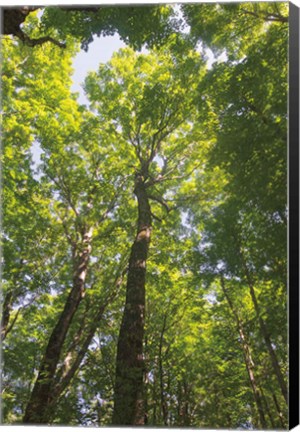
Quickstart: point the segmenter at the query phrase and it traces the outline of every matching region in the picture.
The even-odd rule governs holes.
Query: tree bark
[[[143,348],[145,305],[145,289],[146,265],[151,233],[151,212],[144,179],[141,175],[137,175],[136,179],[134,192],[137,198],[138,204],[138,210],[137,233],[135,240],[132,246],[129,261],[125,305],[118,340],[116,366],[116,377],[114,397],[114,407],[112,423],[115,425],[143,425],[145,413],[144,406],[144,386],[143,382],[144,370]]]
[[[262,396],[256,381],[254,373],[254,364],[252,359],[250,347],[247,341],[244,331],[242,322],[236,309],[232,302],[225,285],[225,282],[223,276],[221,276],[221,285],[223,292],[231,310],[236,322],[237,328],[240,336],[244,357],[245,363],[249,378],[253,393],[254,398],[257,408],[259,415],[261,425],[263,429],[267,429],[267,423],[265,417],[262,401]]]
[[[75,313],[85,293],[85,282],[91,248],[91,230],[84,234],[81,250],[77,250],[74,261],[73,285],[63,310],[57,323],[52,332],[41,364],[38,376],[32,391],[30,399],[27,405],[24,417],[23,422],[27,424],[43,424],[48,423],[51,416],[50,410],[52,399],[52,392],[54,384],[54,379],[57,367],[65,339]]]
[[[3,8],[3,35],[12,35],[17,36],[20,31],[20,27],[25,21],[27,16],[39,7],[27,6],[21,6],[23,7],[11,8]]]

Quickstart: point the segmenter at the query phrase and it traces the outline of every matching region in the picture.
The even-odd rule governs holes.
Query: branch
[[[136,139],[136,143],[129,132],[128,137],[128,138],[130,142],[135,149],[136,156],[137,156],[141,164],[143,162],[141,148],[139,136],[139,132],[137,132],[135,137]],[[140,131],[140,126],[139,129]]]
[[[48,172],[47,171],[46,175],[50,178],[63,194],[63,196],[66,200],[69,205],[75,214],[75,215],[78,219],[79,215],[79,214],[75,206],[72,201],[71,197],[71,193],[69,189],[66,185],[63,179],[63,178],[58,175],[57,174],[58,180]]]
[[[94,13],[98,12],[101,8],[100,6],[92,7],[91,6],[87,7],[83,6],[75,7],[71,5],[69,6],[59,6],[60,9],[66,11],[75,12],[79,11],[80,12],[90,12]]]
[[[201,162],[198,164],[191,170],[187,173],[186,174],[170,177],[168,177],[177,167],[172,168],[165,176],[158,176],[157,178],[153,179],[146,184],[146,188],[150,187],[158,183],[161,183],[166,181],[181,180],[189,177],[202,163]]]
[[[62,218],[58,215],[57,214],[58,218],[62,224],[64,233],[65,233],[66,237],[68,242],[72,248],[75,248],[76,246],[76,241],[73,239],[71,234],[69,230],[67,225],[66,220],[65,218]]]
[[[15,33],[15,35],[24,42],[24,44],[30,47],[39,46],[37,45],[42,45],[47,42],[50,42],[57,46],[61,48],[66,48],[66,43],[58,41],[50,36],[46,36],[35,39],[31,39],[26,33],[24,33],[22,29],[18,29],[20,30]]]
[[[51,42],[61,48],[66,48],[66,44],[62,42],[56,40],[50,36],[44,36],[36,39],[32,39],[22,30],[21,26],[25,21],[27,16],[32,12],[40,8],[35,6],[24,6],[17,8],[5,8],[3,14],[4,20],[4,25],[3,34],[8,35],[12,35],[18,37],[22,42],[28,46],[32,47],[43,44],[47,42]]]
[[[154,219],[161,223],[163,220],[157,216],[151,211],[151,213],[150,211],[151,215],[153,218]]]
[[[163,206],[166,210],[168,213],[172,210],[174,209],[172,208],[170,208],[167,204],[163,199],[163,198],[151,195],[148,195],[148,198],[157,202]]]
[[[264,15],[251,11],[243,9],[241,9],[242,12],[246,14],[251,15],[257,18],[262,19],[265,21],[275,21],[279,22],[286,23],[288,22],[288,18],[281,15],[273,14],[268,14]]]
[[[185,120],[186,119],[182,119],[178,122],[176,122],[168,128],[172,119],[180,110],[181,109],[177,108],[170,114],[166,121],[164,125],[159,124],[159,129],[153,134],[152,138],[150,160],[152,160],[155,156],[157,152],[158,147],[161,143],[164,138],[165,138],[177,129]]]
[[[106,219],[110,211],[112,211],[116,205],[119,195],[119,191],[121,191],[123,190],[123,186],[126,182],[129,176],[131,175],[126,175],[120,185],[118,186],[117,190],[107,208],[97,221],[97,225],[98,225]]]
[[[36,299],[38,296],[37,294],[33,299],[29,301],[30,302],[24,305],[25,306],[20,306],[17,310],[16,314],[13,320],[9,326],[1,332],[1,341],[3,342],[7,335],[13,328],[16,322],[21,311],[21,310],[25,309],[31,305]]]

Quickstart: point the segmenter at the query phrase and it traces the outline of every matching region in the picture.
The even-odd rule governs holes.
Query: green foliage
[[[152,6],[112,7],[104,6],[95,8],[91,12],[83,8],[82,11],[71,8],[46,7],[41,20],[42,29],[47,33],[51,30],[57,33],[58,37],[64,40],[70,35],[81,42],[81,45],[84,50],[88,50],[88,45],[93,41],[93,37],[102,35],[107,36],[115,34],[117,32],[122,40],[139,50],[146,43],[148,47],[155,45],[161,45],[163,41],[173,29],[171,24],[172,8],[169,6]]]
[[[219,54],[225,52],[231,59],[242,58],[247,52],[250,46],[254,46],[264,38],[266,28],[271,27],[276,31],[283,27],[287,28],[288,18],[288,2],[261,2],[257,3],[241,2],[239,3],[223,3],[194,5],[192,4],[186,4],[182,6],[183,13],[189,26],[191,27],[191,36],[195,41],[199,41]]]
[[[92,426],[109,425],[112,417],[116,351],[125,295],[126,266],[134,234],[137,210],[134,194],[134,179],[137,174],[145,176],[153,217],[153,229],[147,267],[146,324],[144,345],[145,365],[145,402],[148,425],[214,428],[261,428],[261,422],[245,359],[245,345],[240,337],[242,327],[253,362],[253,372],[259,390],[268,427],[273,429],[286,428],[286,407],[261,328],[261,320],[265,323],[283,377],[287,372],[286,307],[286,142],[287,48],[286,3],[181,5],[181,10],[191,28],[190,34],[179,34],[179,23],[171,22],[172,8],[168,6],[134,7],[102,7],[93,12],[67,11],[62,8],[46,7],[40,21],[33,13],[27,18],[25,29],[32,38],[46,34],[68,41],[65,51],[49,43],[31,48],[8,37],[2,43],[3,173],[3,321],[7,317],[5,340],[3,344],[3,411],[5,423],[21,423],[50,336],[64,308],[73,283],[78,255],[86,249],[84,234],[92,228],[91,250],[85,285],[85,292],[67,332],[56,371],[55,382],[60,384],[79,352],[83,354],[74,375],[55,401],[51,424]],[[111,60],[86,76],[85,87],[90,106],[80,106],[71,90],[71,63],[77,49],[75,40],[80,41],[86,50],[92,35],[107,35],[116,32],[131,46],[114,54]],[[227,54],[227,60],[217,62],[209,69],[205,66],[205,47]],[[136,52],[144,43],[157,47],[145,54]],[[198,41],[202,44],[202,55],[194,48]],[[225,280],[227,296],[222,288],[221,275]]]

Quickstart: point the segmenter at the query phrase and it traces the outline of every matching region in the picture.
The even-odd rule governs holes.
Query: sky
[[[88,102],[83,90],[82,85],[88,72],[97,70],[100,63],[104,63],[109,61],[114,51],[116,51],[126,46],[120,39],[117,34],[113,36],[99,37],[95,37],[93,42],[89,46],[88,52],[81,50],[74,59],[73,64],[74,71],[73,76],[73,84],[71,88],[72,91],[79,93],[78,102],[82,104],[87,104]],[[41,156],[43,152],[38,142],[36,140],[32,146],[31,150],[32,156],[33,167],[36,171],[41,163]],[[37,180],[41,177],[37,171],[34,176]]]
[[[87,101],[81,86],[88,72],[97,70],[100,63],[105,63],[109,61],[114,51],[118,51],[120,48],[124,48],[126,45],[122,42],[117,34],[113,36],[95,37],[93,42],[90,44],[87,52],[81,50],[75,58],[73,64],[74,70],[72,91],[80,93],[78,100],[81,103],[86,103]]]
[[[125,43],[121,41],[118,35],[113,35],[115,36],[96,37],[92,43],[89,46],[88,52],[81,50],[74,59],[73,66],[74,70],[73,79],[72,91],[80,93],[79,94],[78,102],[83,104],[88,103],[82,88],[82,85],[88,72],[97,70],[100,63],[105,63],[110,60],[114,52],[122,48],[126,47]],[[211,51],[207,50],[206,54],[208,59],[207,64],[209,69],[213,63],[216,60]],[[220,56],[219,60],[225,60],[224,55]]]
[[[125,43],[119,38],[118,33],[113,36],[106,36],[94,37],[94,41],[89,44],[89,48],[87,52],[81,50],[75,58],[73,64],[74,70],[72,91],[79,92],[79,96],[78,101],[83,104],[88,103],[82,88],[82,85],[88,72],[97,70],[100,63],[105,63],[110,60],[112,54],[122,48],[126,47]],[[206,51],[208,69],[216,59],[210,49]],[[224,55],[220,56],[219,60],[225,60]]]

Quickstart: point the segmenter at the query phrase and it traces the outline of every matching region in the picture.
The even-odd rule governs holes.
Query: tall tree
[[[173,182],[181,178],[188,177],[197,167],[191,160],[192,151],[195,146],[195,135],[191,134],[188,122],[193,116],[193,89],[197,84],[201,75],[199,68],[202,62],[198,56],[190,50],[186,60],[181,59],[180,41],[172,39],[171,44],[178,52],[172,55],[167,49],[146,56],[142,55],[138,56],[128,49],[114,56],[110,64],[100,67],[98,74],[90,75],[86,82],[86,87],[92,100],[100,115],[109,119],[119,139],[119,147],[130,153],[130,163],[134,177],[134,185],[133,190],[138,202],[137,234],[131,249],[127,279],[126,300],[118,342],[113,424],[144,424],[144,402],[143,385],[144,363],[143,355],[145,302],[145,286],[146,266],[152,226],[152,213],[149,200],[159,202],[169,212],[169,208],[163,197],[166,188],[154,190],[167,182]]]
[[[84,7],[85,10],[46,7],[41,15],[36,8],[13,8],[6,11],[6,34],[3,39],[4,181],[4,285],[2,329],[4,361],[3,382],[4,417],[6,423],[25,422],[95,426],[111,424],[196,427],[261,428],[286,428],[286,376],[287,371],[286,326],[286,144],[287,11],[284,3],[243,4],[229,5],[181,5],[183,14],[190,26],[181,37],[169,31],[178,31],[177,23],[171,22],[171,7],[127,8]],[[84,86],[91,103],[86,107],[79,106],[71,92],[71,61],[79,41],[86,50],[93,35],[117,32],[137,49],[144,43],[159,45],[158,36],[165,45],[143,56],[130,49],[122,50],[88,77]],[[206,71],[204,63],[207,46],[223,56]]]
[[[103,147],[107,137],[98,132],[88,133],[89,124],[94,124],[95,118],[76,105],[70,96],[68,116],[73,120],[69,121],[64,112],[57,119],[61,126],[50,134],[49,131],[41,131],[39,137],[41,145],[45,152],[44,159],[44,178],[50,181],[49,187],[55,197],[56,194],[54,211],[62,226],[66,240],[69,245],[70,262],[72,267],[70,289],[61,312],[49,338],[42,362],[39,368],[39,373],[24,415],[24,423],[47,423],[51,418],[55,388],[62,387],[56,382],[63,378],[65,388],[66,378],[66,369],[61,377],[58,371],[58,365],[63,353],[63,349],[68,333],[71,329],[73,319],[86,295],[86,286],[90,269],[89,263],[94,241],[94,230],[99,235],[104,234],[107,229],[105,222],[110,219],[122,193],[122,177],[119,173],[114,177],[113,172],[122,171],[121,164],[116,164],[110,171],[110,181],[109,186],[100,173],[108,175],[109,167],[105,158],[101,161],[97,148],[101,142]],[[96,329],[94,325],[89,327],[83,344],[86,348],[81,347],[84,354]],[[108,298],[104,299],[96,307],[103,313],[112,294],[108,294]],[[78,368],[83,357],[75,356],[72,367]],[[99,321],[102,315],[97,312],[96,316]],[[94,148],[95,152],[87,151],[87,146],[90,150]],[[71,170],[66,170],[66,166],[72,166]],[[101,252],[94,251],[97,255]]]

